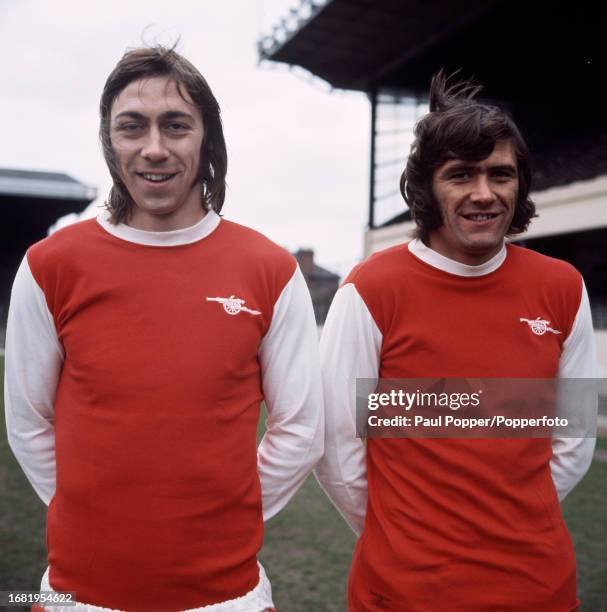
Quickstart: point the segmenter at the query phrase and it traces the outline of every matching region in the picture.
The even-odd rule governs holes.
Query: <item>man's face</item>
[[[497,141],[491,154],[483,160],[470,162],[459,159],[449,160],[434,170],[432,185],[434,196],[440,207],[444,223],[430,234],[429,245],[432,249],[451,259],[470,265],[480,265],[499,252],[513,216],[517,200],[519,184],[516,158],[511,140]]]
[[[205,212],[202,206],[202,186],[198,179],[200,163],[200,154],[204,131],[201,113],[184,90],[181,95],[175,82],[167,77],[154,77],[134,81],[127,85],[116,98],[111,109],[110,124],[110,136],[120,176],[135,203],[128,221],[129,225],[141,229],[156,231],[174,230],[192,225],[202,218]]]

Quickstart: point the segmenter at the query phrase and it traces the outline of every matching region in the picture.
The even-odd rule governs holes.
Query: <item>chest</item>
[[[391,295],[391,305],[387,310],[381,357],[381,377],[412,377],[431,376],[466,377],[472,376],[493,377],[552,377],[556,375],[567,325],[566,316],[548,292],[533,284],[518,281],[464,282],[458,279],[448,279],[442,283],[419,278],[416,283],[406,283]]]
[[[257,356],[259,344],[269,325],[272,312],[271,300],[263,286],[254,276],[235,272],[236,267],[228,262],[213,262],[204,257],[176,258],[170,255],[145,259],[124,257],[110,265],[94,266],[90,272],[75,275],[70,283],[61,287],[62,294],[57,300],[54,314],[59,338],[66,352],[66,366],[83,378],[106,377],[117,385],[123,384],[154,388],[159,377],[174,381],[191,381],[203,377],[220,382],[226,372],[250,373],[258,367]]]

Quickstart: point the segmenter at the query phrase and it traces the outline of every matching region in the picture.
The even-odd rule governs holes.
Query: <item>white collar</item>
[[[495,271],[502,265],[506,258],[507,252],[505,242],[499,252],[489,260],[477,266],[468,265],[448,258],[433,250],[427,246],[419,239],[415,239],[408,244],[409,251],[420,260],[437,269],[456,275],[470,277],[485,275]]]
[[[133,243],[150,246],[169,247],[190,244],[198,241],[208,236],[217,228],[221,219],[215,211],[211,210],[198,222],[190,227],[169,231],[147,231],[131,227],[123,223],[115,225],[109,222],[110,213],[105,208],[95,219],[105,231],[118,238]]]

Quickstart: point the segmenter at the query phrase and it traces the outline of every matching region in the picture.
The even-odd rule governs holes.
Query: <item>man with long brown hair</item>
[[[595,375],[593,334],[588,299],[581,276],[568,264],[504,242],[506,236],[524,232],[536,210],[529,196],[531,177],[527,147],[512,119],[500,108],[477,100],[479,88],[466,82],[450,85],[442,72],[433,79],[430,92],[430,112],[419,121],[400,187],[418,227],[415,240],[374,254],[350,273],[334,299],[320,343],[326,414],[325,456],[315,471],[322,486],[359,537],[354,554],[349,584],[349,609],[353,611],[507,610],[564,612],[577,609],[574,550],[558,504],[586,472],[592,458],[593,438],[447,438],[415,437],[356,438],[356,379],[410,379],[589,378]]]
[[[198,610],[260,612],[273,608],[270,584],[256,557],[263,540],[263,521],[283,509],[322,453],[323,421],[315,325],[310,297],[295,258],[260,234],[219,217],[224,202],[227,156],[217,101],[198,69],[172,49],[156,47],[128,51],[106,81],[100,105],[100,138],[114,185],[100,217],[65,228],[28,249],[13,286],[6,345],[6,415],[10,445],[37,493],[49,505],[47,527],[49,569],[42,579],[42,591],[70,591],[87,610]],[[258,449],[256,433],[262,399],[268,408],[267,431]]]

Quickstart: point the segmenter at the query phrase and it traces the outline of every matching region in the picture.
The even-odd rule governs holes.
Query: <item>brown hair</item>
[[[432,78],[429,97],[429,112],[416,124],[409,157],[400,181],[400,190],[417,225],[417,237],[426,242],[431,232],[441,226],[443,221],[440,209],[432,190],[434,170],[447,161],[455,158],[471,161],[480,161],[491,154],[498,139],[512,142],[517,162],[519,184],[518,195],[513,218],[507,234],[511,235],[524,232],[535,215],[535,206],[529,196],[531,184],[531,168],[528,148],[515,123],[505,111],[495,106],[479,102],[476,98],[482,87],[470,81],[448,84],[454,75],[447,77],[442,69]]]
[[[132,198],[120,177],[110,137],[110,118],[112,106],[116,98],[127,85],[135,80],[160,76],[166,76],[174,80],[181,95],[184,89],[201,113],[204,129],[204,135],[201,150],[199,177],[203,187],[201,206],[220,212],[225,198],[225,178],[227,170],[227,155],[218,103],[205,79],[193,65],[173,49],[158,45],[156,46],[133,49],[126,52],[108,77],[103,90],[100,103],[100,127],[99,131],[104,157],[113,180],[113,185],[110,191],[106,205],[111,214],[110,219],[113,223],[125,222],[133,204]]]

